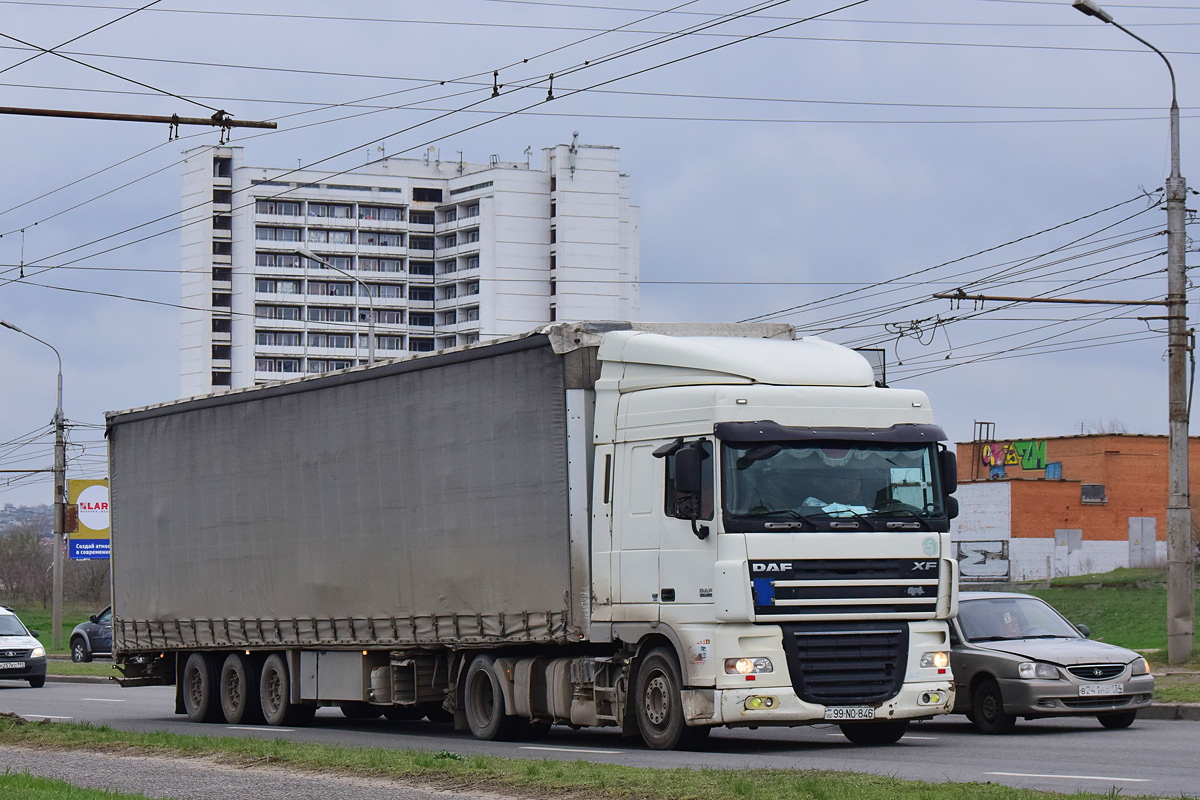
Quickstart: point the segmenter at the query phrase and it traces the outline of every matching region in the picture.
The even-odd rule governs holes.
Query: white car
[[[37,631],[28,630],[9,607],[0,606],[0,680],[25,680],[34,688],[42,687],[46,679],[46,650],[37,639]]]

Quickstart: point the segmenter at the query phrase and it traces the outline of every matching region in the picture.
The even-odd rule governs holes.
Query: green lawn
[[[92,662],[76,664],[70,661],[55,659],[50,659],[47,664],[47,671],[49,675],[75,676],[100,676],[106,678],[110,676],[119,676],[119,672],[114,669],[114,663],[112,659],[97,659]]]
[[[146,800],[146,794],[126,794],[93,789],[76,787],[63,781],[42,778],[23,773],[6,772],[0,773],[0,797],[27,800]]]

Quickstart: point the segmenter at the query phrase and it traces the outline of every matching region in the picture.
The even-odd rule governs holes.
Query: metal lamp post
[[[1167,67],[1171,78],[1170,139],[1171,171],[1165,185],[1165,203],[1167,214],[1167,290],[1169,405],[1169,476],[1167,516],[1168,574],[1168,659],[1173,664],[1185,663],[1190,657],[1194,638],[1194,605],[1195,585],[1189,486],[1189,423],[1187,377],[1188,337],[1186,308],[1185,223],[1186,180],[1180,175],[1180,137],[1175,75],[1171,63],[1158,48],[1116,22],[1111,15],[1091,0],[1074,0],[1073,6],[1081,12],[1112,25],[1158,54]]]
[[[369,287],[359,278],[333,265],[305,248],[296,248],[295,252],[301,256],[321,264],[355,281],[365,292],[368,302],[369,309],[368,326],[368,363],[372,365],[375,361],[375,314],[372,295]]]
[[[53,422],[55,429],[53,481],[54,485],[54,548],[53,552],[52,647],[58,649],[62,644],[63,553],[63,541],[65,526],[64,510],[65,460],[64,417],[62,403],[62,364],[60,352],[48,343],[5,320],[0,320],[0,325],[23,335],[48,347],[55,353],[58,363],[56,406]]]

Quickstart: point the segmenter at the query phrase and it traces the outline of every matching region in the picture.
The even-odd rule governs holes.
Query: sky
[[[657,321],[782,321],[836,343],[884,349],[890,385],[925,390],[951,441],[970,441],[978,421],[992,422],[999,441],[1103,431],[1167,433],[1166,337],[1159,307],[951,302],[932,298],[937,291],[1149,301],[1165,295],[1165,224],[1160,188],[1169,170],[1170,79],[1160,58],[1120,30],[1078,13],[1066,0],[802,0],[757,3],[671,0],[444,0],[438,3],[365,0],[351,4],[292,0],[0,1],[0,106],[207,117],[219,108],[242,120],[276,120],[278,131],[233,130],[249,165],[353,170],[378,157],[421,157],[429,146],[444,159],[521,161],[524,151],[571,141],[617,146],[641,217],[641,319]],[[217,131],[188,126],[171,142],[165,125],[0,115],[0,317],[57,348],[62,358],[64,411],[69,425],[68,478],[104,476],[103,413],[175,399],[179,392],[179,159],[183,149],[217,142]],[[0,470],[50,469],[57,360],[47,346],[0,327]],[[1200,0],[1131,0],[1103,5],[1121,23],[1166,53],[1179,83],[1183,175],[1196,174],[1200,97]],[[49,474],[0,473],[0,506],[51,502]],[[493,70],[504,91],[491,98]]]

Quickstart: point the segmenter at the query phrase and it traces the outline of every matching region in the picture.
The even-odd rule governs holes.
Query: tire
[[[290,678],[285,658],[281,654],[273,653],[264,662],[259,683],[260,705],[264,720],[270,726],[303,726],[312,721],[316,711],[316,704],[293,704],[290,699]]]
[[[1101,725],[1108,729],[1124,729],[1130,727],[1136,719],[1138,711],[1134,710],[1135,711],[1107,713],[1098,715],[1097,718]]]
[[[521,720],[516,717],[507,715],[503,693],[500,681],[493,668],[494,659],[487,655],[478,655],[471,662],[465,678],[464,707],[469,729],[476,738],[487,741],[512,739],[519,729]]]
[[[376,719],[384,713],[384,709],[365,702],[343,702],[338,705],[342,713],[347,719],[358,720]]]
[[[233,725],[262,723],[262,709],[259,696],[260,675],[256,668],[256,663],[251,657],[238,653],[231,653],[225,659],[220,672],[219,683],[220,704],[225,721]]]
[[[44,675],[32,678],[31,677],[28,681],[31,688],[42,688],[45,684],[46,678]]]
[[[909,720],[897,720],[899,721],[843,723],[839,726],[843,735],[851,742],[857,745],[888,745],[893,744],[900,740],[909,727]]]
[[[221,721],[223,717],[212,659],[204,653],[192,652],[186,660],[180,687],[184,708],[189,719],[194,722],[212,723]]]
[[[71,657],[73,662],[78,663],[84,663],[92,661],[92,655],[82,637],[76,637],[71,640]]]
[[[998,685],[993,679],[985,679],[977,685],[972,695],[972,723],[978,732],[993,735],[1010,733],[1015,726],[1017,718],[1004,711],[1002,696]]]
[[[639,732],[648,747],[658,750],[667,750],[692,747],[707,736],[707,727],[688,727],[685,722],[681,697],[682,680],[680,668],[674,652],[666,648],[656,648],[643,657],[636,676],[633,700]]]

